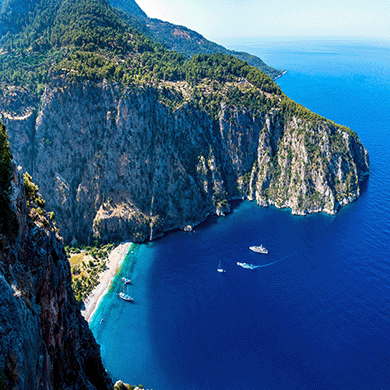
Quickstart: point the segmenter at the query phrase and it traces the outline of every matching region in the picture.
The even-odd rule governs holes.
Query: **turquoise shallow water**
[[[212,217],[196,229],[196,233],[173,232],[152,243],[137,246],[129,255],[111,290],[103,300],[90,325],[102,349],[103,360],[111,377],[157,390],[206,389],[218,390],[237,389],[390,389],[390,248],[389,196],[390,148],[390,75],[390,50],[385,47],[335,42],[289,43],[285,44],[238,46],[234,48],[250,51],[264,58],[269,65],[289,70],[278,82],[287,95],[316,112],[357,131],[371,157],[371,174],[358,201],[341,209],[335,217],[323,214],[304,217],[292,216],[289,210],[263,209],[250,202],[236,203],[233,212],[225,218]],[[122,288],[120,276],[131,277],[132,283],[125,290],[136,299],[134,305],[120,300],[117,295]],[[248,246],[262,244],[270,250],[267,256],[250,252]],[[262,267],[246,269],[236,265],[237,261]],[[220,259],[227,272],[219,274],[216,269]]]

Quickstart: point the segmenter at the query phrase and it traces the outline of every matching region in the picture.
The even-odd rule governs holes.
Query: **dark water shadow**
[[[359,184],[360,192],[360,196],[366,193],[368,190],[370,176],[368,176],[363,179],[363,181]]]

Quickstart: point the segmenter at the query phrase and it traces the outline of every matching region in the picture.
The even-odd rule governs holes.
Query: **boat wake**
[[[236,262],[238,263],[236,264],[246,269],[250,269],[252,270],[254,269],[267,267],[282,261],[297,254],[299,252],[295,252],[291,254],[273,262],[271,262],[266,264],[256,265],[245,263]]]

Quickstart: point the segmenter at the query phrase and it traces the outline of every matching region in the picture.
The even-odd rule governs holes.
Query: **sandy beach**
[[[107,263],[107,268],[100,276],[99,284],[95,288],[87,298],[84,302],[84,309],[80,312],[88,322],[90,322],[101,300],[109,288],[112,281],[117,271],[129,249],[132,243],[131,242],[127,242],[119,245],[110,252]]]

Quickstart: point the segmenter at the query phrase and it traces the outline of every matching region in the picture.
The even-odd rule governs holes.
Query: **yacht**
[[[259,246],[251,246],[249,249],[257,253],[259,253],[268,254],[268,250],[264,247],[261,245]]]

